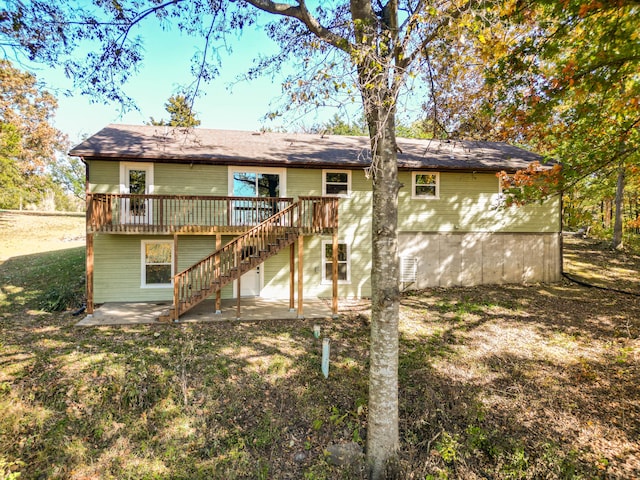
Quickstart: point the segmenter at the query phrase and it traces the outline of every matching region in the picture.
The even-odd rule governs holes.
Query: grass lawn
[[[358,466],[330,466],[324,451],[331,443],[367,442],[368,312],[346,309],[339,319],[321,325],[332,341],[330,378],[321,375],[321,340],[314,339],[310,322],[272,321],[78,328],[71,313],[82,301],[83,273],[82,218],[25,216],[0,213],[0,478],[121,479],[364,479]],[[640,303],[638,296],[581,286],[567,281],[552,285],[433,289],[404,296],[401,312],[400,398],[402,479],[594,479],[628,479],[640,477]],[[573,240],[566,246],[566,270],[602,285],[640,293],[640,258],[631,254],[607,252],[597,243]]]

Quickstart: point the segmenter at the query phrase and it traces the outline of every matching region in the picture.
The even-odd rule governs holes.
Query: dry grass
[[[85,230],[84,214],[52,214],[48,215],[0,211],[0,263],[13,257],[60,250],[77,247],[84,246]]]
[[[100,479],[106,478],[205,479],[363,479],[360,469],[330,466],[323,451],[330,442],[366,441],[368,314],[354,305],[338,320],[321,325],[332,341],[331,376],[325,381],[320,372],[320,345],[307,322],[272,322],[77,328],[69,312],[53,314],[37,309],[40,294],[20,278],[20,264],[27,261],[30,278],[38,278],[38,257],[23,251],[0,264],[5,303],[0,304],[0,480],[20,472],[21,478]],[[564,282],[556,285],[433,289],[403,298],[401,326],[401,465],[403,478],[497,479],[538,478],[639,478],[640,386],[640,304],[637,297]],[[606,267],[605,261],[590,266],[593,244],[570,245],[567,258],[587,273]],[[58,251],[48,268],[56,268],[54,260],[79,262],[71,249]],[[639,264],[632,260],[615,266],[633,272],[628,279],[638,278]],[[16,304],[6,286],[25,291]],[[597,250],[603,259],[611,252]]]

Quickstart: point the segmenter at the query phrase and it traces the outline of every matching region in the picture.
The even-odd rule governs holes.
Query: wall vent
[[[412,283],[416,282],[417,277],[418,259],[417,257],[400,257],[400,283]]]

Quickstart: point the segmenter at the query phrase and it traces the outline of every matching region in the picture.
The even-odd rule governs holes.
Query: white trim
[[[415,171],[412,174],[412,184],[411,197],[412,199],[431,200],[436,200],[440,198],[440,176],[439,172]],[[416,175],[431,175],[435,176],[435,195],[416,195]]]
[[[322,277],[321,284],[332,284],[332,278],[326,278],[325,259],[325,253],[326,245],[333,245],[333,240],[322,240],[321,255],[321,273]],[[346,249],[347,257],[345,262],[347,266],[347,280],[338,280],[338,284],[351,284],[351,260],[350,245],[346,241],[342,240],[338,240],[338,244],[342,244],[346,245]]]
[[[175,274],[174,267],[174,260],[175,256],[173,240],[154,240],[146,239],[141,241],[141,288],[173,288],[173,278]],[[170,284],[146,284],[146,246],[148,244],[155,244],[157,243],[168,243],[171,247],[171,258],[170,262],[171,268],[171,275],[172,279]]]
[[[228,196],[234,196],[234,173],[238,172],[247,173],[279,174],[280,179],[279,189],[280,191],[280,197],[286,197],[286,168],[264,167],[250,167],[228,166]]]
[[[131,170],[143,170],[146,172],[145,181],[145,194],[153,194],[154,190],[154,164],[146,162],[120,162],[119,168],[120,182],[119,188],[121,194],[129,194],[129,181],[130,177],[128,173]],[[123,224],[129,223],[132,219],[130,211],[131,200],[127,197],[120,200],[120,209],[119,207],[120,217],[119,222]],[[144,222],[150,224],[153,220],[153,202],[146,199],[144,211]]]
[[[325,169],[322,172],[322,195],[329,197],[336,197],[349,198],[351,195],[351,186],[352,172],[349,170]],[[347,173],[347,194],[330,194],[326,192],[326,188],[327,184],[326,179],[326,175],[329,173]],[[335,184],[334,181],[330,183]]]
[[[515,193],[504,192],[504,188],[502,178],[498,176],[498,191],[497,200],[494,207],[505,207],[509,198],[515,198]],[[515,174],[508,174],[507,176],[513,180]],[[512,209],[517,207],[516,203],[511,204]],[[515,187],[516,189],[519,188],[522,190],[522,187]]]
[[[119,188],[121,194],[127,194],[129,186],[129,177],[127,174],[128,169],[135,169],[144,170],[147,172],[146,185],[146,194],[154,194],[154,164],[145,162],[120,162],[120,171],[119,175],[120,183]]]

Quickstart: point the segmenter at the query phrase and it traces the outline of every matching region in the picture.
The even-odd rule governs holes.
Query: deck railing
[[[251,197],[193,196],[185,195],[146,195],[90,193],[87,197],[87,231],[92,232],[135,232],[164,233],[209,231],[214,230],[231,231],[253,227],[292,204],[293,198]]]

